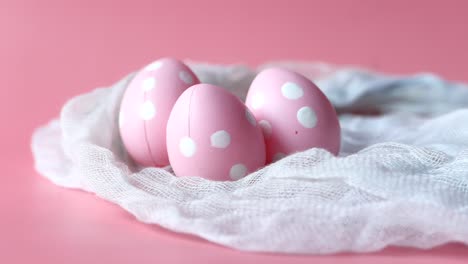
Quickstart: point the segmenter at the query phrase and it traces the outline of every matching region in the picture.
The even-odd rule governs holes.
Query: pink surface
[[[185,1],[137,1],[95,0],[69,1],[0,0],[0,74],[1,165],[3,170],[0,188],[0,263],[170,263],[184,263],[198,261],[208,263],[251,263],[311,263],[316,260],[322,263],[401,263],[410,260],[414,263],[467,263],[468,249],[457,244],[430,251],[392,249],[369,255],[344,255],[329,257],[297,256],[281,256],[273,254],[257,254],[234,251],[193,238],[165,231],[155,226],[142,225],[121,209],[89,194],[59,188],[43,179],[34,171],[29,145],[32,130],[58,114],[60,108],[67,98],[100,85],[107,85],[158,57],[171,56],[224,63],[243,62],[253,65],[267,60],[280,59],[322,60],[343,64],[360,64],[395,73],[409,73],[421,71],[434,71],[447,78],[468,81],[468,46],[467,17],[468,1],[337,1]]]

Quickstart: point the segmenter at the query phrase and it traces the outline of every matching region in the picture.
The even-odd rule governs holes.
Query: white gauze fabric
[[[65,104],[59,118],[36,130],[32,142],[36,170],[56,184],[64,187],[83,189],[120,206],[144,223],[159,225],[173,231],[194,234],[210,241],[241,250],[271,252],[299,253],[370,252],[392,245],[428,248],[452,241],[468,243],[468,86],[461,84],[447,82],[433,75],[425,74],[408,77],[389,76],[355,68],[339,68],[317,63],[273,63],[259,68],[277,65],[295,70],[314,80],[335,106],[340,116],[342,131],[342,146],[340,156],[335,157],[323,149],[312,149],[291,155],[235,182],[216,182],[194,177],[175,177],[169,169],[136,167],[127,156],[120,140],[117,119],[121,97],[132,75],[108,88],[101,88],[73,98]],[[256,71],[243,66],[223,66],[188,62],[203,82],[224,86],[243,99]],[[378,115],[361,115],[371,112]]]

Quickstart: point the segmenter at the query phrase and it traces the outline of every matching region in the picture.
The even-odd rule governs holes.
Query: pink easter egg
[[[278,68],[271,68],[260,72],[252,82],[246,100],[246,104],[251,110],[263,130],[266,143],[267,157],[267,163],[275,161],[289,154],[312,148],[323,148],[336,155],[339,153],[340,143],[340,125],[334,108],[322,91],[311,81],[298,73]]]
[[[177,99],[188,87],[200,83],[198,79],[188,66],[178,60],[170,58],[162,58],[148,65],[139,71],[131,81],[126,89],[121,103],[119,117],[119,125],[121,137],[124,145],[127,151],[134,161],[143,166],[165,166],[169,165],[166,144],[166,127],[168,118],[173,106]]]
[[[199,84],[191,87],[184,92],[175,103],[167,124],[167,145],[170,163],[177,176],[197,176],[212,180],[225,181],[239,179],[265,165],[265,145],[262,132],[254,117],[244,104],[236,97],[223,88],[207,84]]]

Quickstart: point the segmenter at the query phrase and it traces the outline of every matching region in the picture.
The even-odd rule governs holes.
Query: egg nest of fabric
[[[36,169],[55,184],[65,187],[85,190],[120,206],[146,224],[157,224],[173,231],[193,234],[213,242],[242,250],[293,253],[330,253],[346,251],[368,252],[378,250],[389,245],[429,248],[452,241],[468,243],[468,87],[463,84],[448,82],[430,74],[421,74],[413,76],[390,76],[351,67],[336,67],[319,63],[276,63],[263,66],[255,70],[242,66],[211,65],[189,62],[188,64],[203,82],[225,87],[243,100],[257,70],[272,65],[294,70],[312,79],[331,101],[339,114],[342,144],[338,158],[323,149],[314,148],[288,156],[236,181],[218,182],[196,177],[175,177],[169,168],[139,168],[132,163],[122,145],[118,127],[119,105],[124,91],[133,74],[108,88],[100,88],[69,100],[64,106],[59,117],[34,132],[32,143]]]

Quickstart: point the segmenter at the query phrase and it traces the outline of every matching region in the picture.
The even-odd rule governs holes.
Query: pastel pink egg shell
[[[174,171],[177,176],[197,176],[217,181],[235,180],[239,179],[263,166],[265,162],[265,144],[261,130],[252,114],[240,100],[223,88],[207,84],[198,84],[185,91],[177,101],[173,109],[167,125],[167,143],[170,162]]]
[[[266,142],[268,163],[280,159],[286,155],[312,148],[324,148],[337,156],[340,146],[340,125],[334,108],[320,89],[311,81],[298,73],[278,68],[271,68],[263,71],[256,76],[250,87],[246,100],[246,104],[250,109],[263,129]]]
[[[169,165],[166,144],[166,127],[168,118],[174,104],[179,96],[189,87],[194,84],[198,84],[199,80],[191,70],[184,64],[180,61],[170,58],[162,58],[146,66],[138,72],[129,84],[124,94],[121,104],[119,116],[119,126],[122,140],[127,151],[135,162],[143,166],[165,166]]]

